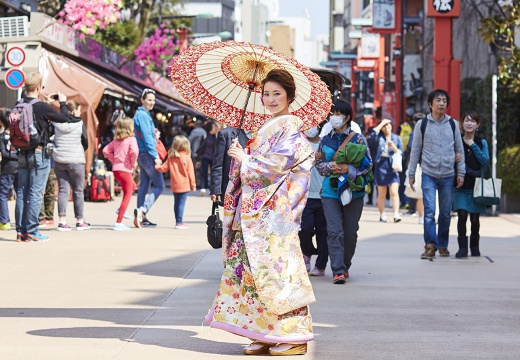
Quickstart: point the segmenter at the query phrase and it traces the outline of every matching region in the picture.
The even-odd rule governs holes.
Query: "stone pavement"
[[[85,218],[94,225],[90,231],[57,232],[54,228],[42,230],[52,238],[47,243],[16,243],[14,230],[0,233],[0,360],[83,360],[111,359],[120,360],[259,358],[242,355],[242,348],[249,340],[203,325],[202,320],[217,290],[222,265],[220,251],[211,249],[205,240],[205,221],[210,211],[210,200],[194,194],[188,198],[185,217],[190,230],[174,230],[173,199],[168,189],[150,212],[150,218],[160,225],[155,229],[134,229],[128,232],[111,231],[120,198],[108,203],[86,203]],[[325,277],[312,279],[318,303],[311,305],[315,335],[305,359],[520,359],[520,222],[517,215],[481,218],[481,257],[468,259],[438,258],[433,261],[419,260],[422,249],[422,229],[415,218],[406,218],[400,223],[379,223],[376,208],[366,206],[360,226],[359,240],[350,278],[345,285],[333,285],[329,268]],[[456,219],[452,220],[450,252],[456,253]],[[69,220],[73,225],[72,204],[69,204]],[[11,214],[15,203],[10,202]]]

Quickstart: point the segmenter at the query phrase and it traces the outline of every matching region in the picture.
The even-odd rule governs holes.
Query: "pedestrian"
[[[218,131],[218,127],[216,123],[212,121],[208,121],[205,126],[205,130],[207,135],[203,141],[200,145],[196,155],[198,167],[200,167],[201,179],[200,183],[201,191],[201,196],[205,196],[207,191],[210,187],[209,174],[209,170],[212,166],[212,163],[215,150],[216,140],[216,135]]]
[[[38,218],[39,222],[39,229],[47,228],[54,225],[54,214],[56,198],[55,190],[56,188],[56,180],[57,182],[56,174],[54,169],[55,163],[53,158],[51,155],[50,162],[50,169],[45,188],[44,193],[42,204]],[[54,127],[51,124],[50,128]]]
[[[155,169],[155,165],[160,165],[162,162],[156,149],[157,141],[156,143],[155,127],[150,112],[153,108],[155,104],[155,91],[151,89],[144,89],[141,98],[142,106],[138,108],[136,113],[133,118],[134,124],[134,130],[139,150],[138,162],[140,173],[140,183],[137,198],[137,207],[134,211],[134,226],[138,228],[143,227],[156,227],[157,225],[148,219],[147,214],[155,202],[165,189],[165,185],[163,175]]]
[[[168,159],[164,164],[155,166],[156,170],[163,172],[170,172],[171,188],[174,198],[174,213],[176,222],[175,229],[188,229],[188,226],[184,224],[183,219],[185,204],[190,190],[195,191],[196,187],[194,167],[191,158],[191,154],[190,143],[187,137],[178,134],[174,139],[168,153]]]
[[[235,161],[224,200],[223,239],[223,250],[224,270],[218,293],[205,320],[213,327],[252,339],[252,343],[244,349],[244,354],[251,355],[261,354],[286,355],[306,354],[307,342],[313,340],[312,321],[308,307],[315,299],[300,249],[298,234],[302,211],[306,200],[313,157],[312,147],[301,132],[303,121],[289,113],[289,104],[294,100],[296,88],[293,77],[285,70],[274,69],[270,71],[262,81],[262,101],[274,116],[266,121],[245,149],[236,141],[227,152]]]
[[[404,150],[401,138],[392,132],[392,123],[390,119],[383,119],[373,130],[373,135],[376,140],[377,148],[376,155],[374,159],[374,180],[377,187],[378,194],[377,201],[378,208],[380,215],[379,222],[387,222],[387,217],[385,213],[385,207],[387,188],[389,189],[393,212],[393,221],[398,222],[402,220],[399,211],[400,204],[399,193],[399,187],[400,181],[399,172],[393,169],[394,154],[400,155],[401,161],[401,170],[402,168],[402,158]]]
[[[307,202],[302,214],[301,228],[299,232],[300,243],[306,268],[310,276],[324,276],[328,258],[327,235],[327,225],[320,194],[323,181],[323,177],[314,166],[311,171],[311,178]],[[318,149],[320,140],[320,130],[318,126],[304,131],[315,153]],[[317,255],[314,268],[311,271],[311,259],[312,255]],[[315,248],[311,239],[316,236],[316,246]]]
[[[242,147],[245,147],[251,132],[247,132],[242,129],[239,130],[229,126],[224,128],[217,133],[215,148],[211,169],[210,186],[210,198],[212,202],[218,201],[222,201],[229,181],[229,175],[232,158],[227,153],[227,151],[231,145],[234,139],[236,139]]]
[[[485,171],[489,163],[489,155],[487,141],[476,134],[481,122],[480,116],[474,111],[470,111],[462,117],[461,129],[463,142],[466,170],[463,186],[454,190],[453,197],[453,205],[452,210],[457,211],[458,217],[457,227],[459,251],[456,254],[456,258],[466,258],[468,255],[468,238],[466,228],[467,219],[469,215],[471,226],[469,242],[469,247],[471,252],[471,256],[480,256],[479,242],[480,236],[479,232],[480,228],[479,217],[486,212],[486,206],[475,203],[473,196],[473,189],[475,184],[476,178],[482,176],[482,169]]]
[[[137,142],[134,133],[134,123],[132,119],[128,117],[124,117],[117,121],[115,131],[114,140],[107,145],[103,150],[103,154],[112,164],[112,169],[116,180],[121,184],[123,195],[122,201],[118,211],[118,215],[113,230],[118,231],[127,231],[131,229],[123,223],[123,219],[130,202],[132,196],[137,186],[133,178],[133,170],[136,168],[139,151]]]
[[[363,135],[355,132],[351,129],[352,113],[351,105],[347,102],[342,100],[337,100],[333,105],[330,120],[333,130],[321,139],[318,153],[324,154],[316,163],[316,167],[324,179],[322,185],[321,195],[324,212],[327,223],[327,243],[334,284],[343,284],[350,275],[349,271],[351,266],[356,247],[359,227],[359,222],[364,206],[365,187],[372,177],[372,161],[366,140]],[[338,153],[342,150],[347,148],[349,144],[357,145],[351,155],[361,155],[361,163],[356,165],[336,162]],[[350,199],[342,199],[337,190],[331,184],[332,176],[348,179],[348,183],[358,183],[359,187],[345,190],[344,193],[351,195]]]
[[[411,148],[413,143],[413,131],[410,135],[409,140],[406,146],[405,154],[408,154],[403,159],[408,159],[405,181],[406,188],[405,189],[405,193],[409,200],[410,205],[408,211],[402,215],[405,216],[417,216],[419,225],[424,225],[424,209],[423,196],[421,188],[422,169],[420,164],[417,164],[415,172],[415,188],[412,190],[409,183],[409,170],[408,166],[410,159]],[[427,117],[424,113],[419,112],[413,115],[413,127],[415,127],[418,121]]]
[[[192,160],[195,165],[197,164],[197,154],[200,147],[204,141],[207,135],[206,131],[203,127],[203,122],[200,120],[196,120],[193,125],[193,128],[190,133],[188,138],[190,142],[190,146],[192,153]],[[206,193],[206,189],[202,188],[201,170],[200,165],[195,167],[196,169],[197,183],[200,189],[200,195],[205,197]]]
[[[428,96],[428,104],[431,112],[423,119],[419,121],[415,127],[409,166],[409,185],[414,189],[416,165],[421,162],[422,174],[421,185],[425,210],[424,221],[424,234],[425,250],[421,255],[421,259],[433,259],[438,248],[440,256],[449,257],[448,245],[449,241],[449,230],[451,218],[452,195],[455,178],[457,189],[463,185],[465,173],[464,151],[459,127],[453,119],[445,113],[449,103],[449,95],[445,90],[435,89]],[[436,197],[437,191],[439,203],[438,231],[436,231],[436,222],[435,218],[436,206]],[[456,161],[456,153],[461,154],[460,160]]]
[[[41,234],[38,230],[38,217],[41,206],[45,185],[50,169],[50,159],[51,155],[48,144],[50,143],[48,126],[50,121],[57,123],[65,123],[71,121],[81,121],[77,119],[69,119],[69,113],[66,103],[67,98],[63,93],[52,94],[47,101],[52,102],[59,101],[60,113],[47,102],[37,100],[43,87],[41,74],[35,72],[31,72],[26,76],[25,83],[26,96],[21,101],[25,103],[32,103],[32,109],[34,117],[34,124],[37,131],[35,142],[38,144],[19,149],[18,158],[19,169],[18,176],[18,187],[15,212],[17,237],[15,241],[48,241],[50,236]],[[58,99],[54,99],[55,94]]]
[[[85,141],[81,139],[86,137],[86,129],[81,117],[81,105],[72,100],[67,102],[67,106],[71,122],[63,124],[57,123],[53,123],[55,133],[54,140],[54,150],[52,154],[55,163],[54,167],[58,184],[58,214],[59,218],[58,231],[70,231],[71,227],[67,224],[66,215],[67,208],[70,191],[72,186],[72,195],[73,199],[74,213],[76,220],[76,230],[88,230],[91,228],[90,224],[84,221],[84,199],[85,161],[84,151],[87,149],[84,147]]]
[[[397,129],[397,133],[401,139],[404,151],[402,155],[402,170],[399,174],[399,181],[400,179],[399,190],[400,208],[403,209],[408,210],[410,205],[410,200],[404,193],[406,186],[407,182],[405,182],[408,167],[409,159],[408,143],[414,128],[414,123],[411,118],[408,121],[408,116],[406,113],[405,116],[406,120],[401,123]]]
[[[4,130],[0,135],[0,152],[1,156],[0,179],[0,230],[10,230],[11,228],[9,212],[8,206],[9,194],[11,187],[14,186],[15,192],[17,188],[18,168],[18,151],[11,148],[9,125],[9,117],[11,110],[9,109],[3,109],[0,114],[2,126]]]

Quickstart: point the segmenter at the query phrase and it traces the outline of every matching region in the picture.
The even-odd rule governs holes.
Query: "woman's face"
[[[277,83],[273,82],[268,82],[264,84],[263,95],[263,99],[264,105],[274,116],[285,115],[289,114],[289,99],[287,98],[287,94],[285,90],[282,86]]]
[[[80,117],[81,115],[81,105],[80,105],[73,111],[73,115],[77,117]]]
[[[474,132],[477,130],[478,126],[477,122],[468,115],[468,116],[465,117],[463,123],[463,130],[466,132]]]
[[[143,107],[145,110],[150,111],[152,110],[155,104],[155,95],[151,93],[146,93],[144,98],[142,99],[141,99]]]
[[[389,123],[388,124],[384,126],[381,130],[385,136],[387,136],[391,134],[392,129],[392,125]]]

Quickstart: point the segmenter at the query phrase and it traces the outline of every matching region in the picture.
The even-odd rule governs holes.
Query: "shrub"
[[[504,193],[511,195],[520,195],[520,145],[517,145],[503,149],[499,154],[497,166],[497,176],[502,179],[502,189]]]

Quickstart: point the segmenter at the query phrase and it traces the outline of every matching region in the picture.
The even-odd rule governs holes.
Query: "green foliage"
[[[497,176],[502,179],[502,188],[505,193],[511,195],[520,195],[520,145],[516,145],[505,149],[499,153],[497,167]]]
[[[492,94],[491,75],[483,79],[479,78],[467,78],[462,81],[461,86],[461,113],[463,114],[471,110],[477,111],[481,118],[482,122],[478,133],[491,145],[492,129]],[[507,147],[514,145],[520,137],[520,120],[519,116],[520,112],[520,93],[513,92],[505,85],[498,82],[497,87],[497,147],[498,151]]]
[[[520,92],[520,49],[514,42],[515,31],[520,25],[520,2],[515,0],[507,5],[494,4],[500,9],[501,14],[482,19],[479,31],[482,38],[487,42],[492,44],[503,52],[502,54],[495,52],[498,56],[498,73],[502,83],[507,85],[516,93]]]
[[[97,41],[105,45],[115,51],[129,58],[133,58],[133,53],[135,49],[136,40],[138,36],[138,29],[136,23],[133,21],[127,21],[123,22],[121,21],[106,27],[103,31],[99,31],[92,37]]]

